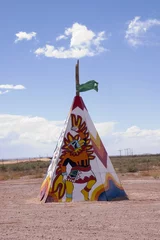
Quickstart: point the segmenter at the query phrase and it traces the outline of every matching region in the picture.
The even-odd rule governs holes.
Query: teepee
[[[81,86],[81,91],[85,91],[84,86],[85,84],[79,85],[79,60],[76,65],[76,87],[77,91],[72,104],[68,117],[64,123],[64,127],[59,138],[49,167],[45,178],[41,186],[40,193],[40,200],[47,202],[60,202],[67,201],[65,202],[78,201],[106,201],[127,199],[127,196],[112,165],[111,161],[105,148],[90,117],[82,98],[79,95],[79,90]],[[94,81],[94,87],[95,85],[98,92],[97,84],[98,83]],[[89,85],[93,82],[89,81]]]

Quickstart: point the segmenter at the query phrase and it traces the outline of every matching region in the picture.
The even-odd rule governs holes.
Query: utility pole
[[[121,149],[119,150],[118,151],[120,152],[120,156],[121,158],[121,153],[123,150]]]
[[[129,156],[128,155],[128,150],[131,148],[127,148],[123,150],[125,150],[125,155]]]

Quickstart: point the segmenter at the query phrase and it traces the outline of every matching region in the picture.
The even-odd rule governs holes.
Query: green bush
[[[1,166],[0,164],[0,171],[2,172],[6,172],[7,171],[7,167],[6,166],[2,164]]]
[[[134,164],[130,164],[129,166],[128,164],[127,171],[130,172],[137,172],[138,170],[138,169]]]

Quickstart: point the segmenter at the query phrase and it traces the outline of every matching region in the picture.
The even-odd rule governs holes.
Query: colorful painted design
[[[48,193],[49,193],[50,184],[51,180],[49,176],[47,176],[41,186],[40,191],[40,200],[43,200],[44,196]]]
[[[95,159],[94,152],[91,144],[90,143],[91,141],[89,137],[89,133],[85,121],[83,121],[81,116],[76,116],[75,114],[71,114],[71,121],[72,125],[71,130],[77,134],[73,136],[69,131],[64,139],[62,149],[62,153],[60,157],[60,161],[58,162],[56,172],[56,176],[53,182],[53,185],[49,195],[53,197],[53,201],[58,201],[62,199],[66,192],[66,201],[72,201],[72,197],[74,189],[74,184],[76,183],[81,184],[86,183],[86,185],[81,191],[84,197],[84,200],[89,200],[89,193],[91,189],[96,182],[96,177],[94,173],[91,168],[90,161]],[[67,165],[70,164],[71,168],[69,175],[67,172]]]
[[[90,135],[92,143],[93,148],[95,153],[99,158],[103,165],[107,168],[107,151],[106,151],[102,142],[97,132],[96,138],[93,137],[91,133],[90,134]]]
[[[109,173],[106,174],[105,182],[97,187],[93,192],[91,198],[92,201],[109,201],[113,200],[128,199],[128,198],[121,184],[115,181],[115,180],[111,174]]]
[[[78,96],[76,96],[73,103],[68,117],[55,149],[52,160],[47,172],[47,175],[41,187],[40,194],[40,199],[46,202],[59,202],[64,201],[68,202],[75,201],[86,201],[90,200],[95,201],[107,201],[116,199],[126,199],[127,197],[119,180],[115,172],[106,150],[101,140],[89,115],[82,98]]]

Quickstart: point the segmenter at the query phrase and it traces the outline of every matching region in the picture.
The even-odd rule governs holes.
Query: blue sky
[[[0,26],[1,30],[0,61],[0,137],[1,157],[11,157],[44,154],[50,155],[53,151],[58,133],[48,142],[37,142],[38,129],[34,132],[33,126],[24,125],[20,130],[18,115],[25,122],[29,121],[33,122],[39,119],[44,123],[43,127],[54,122],[54,126],[57,130],[57,121],[63,121],[67,115],[75,93],[74,69],[77,58],[80,58],[80,83],[93,79],[99,82],[99,93],[92,91],[81,94],[86,104],[93,121],[99,123],[109,124],[110,132],[106,131],[106,135],[102,136],[109,153],[116,154],[118,149],[133,148],[135,153],[152,152],[158,152],[160,143],[160,113],[159,108],[160,94],[160,83],[159,78],[160,74],[159,61],[160,39],[160,1],[135,1],[106,1],[49,1],[33,1],[29,0],[25,2],[4,0],[0,2]],[[70,51],[68,56],[63,58],[61,52],[55,53],[51,50],[47,52],[46,45],[52,46],[56,49],[62,47]],[[35,138],[34,143],[24,141],[24,128],[30,139]],[[75,37],[78,29],[82,29],[79,39]],[[85,51],[82,58],[79,54],[79,50]],[[44,133],[46,140],[49,134],[45,129]],[[77,52],[71,56],[71,51],[76,48]],[[55,41],[58,36],[63,36],[61,40]],[[20,89],[15,89],[17,85],[21,85]],[[48,58],[47,53],[53,56]]]

